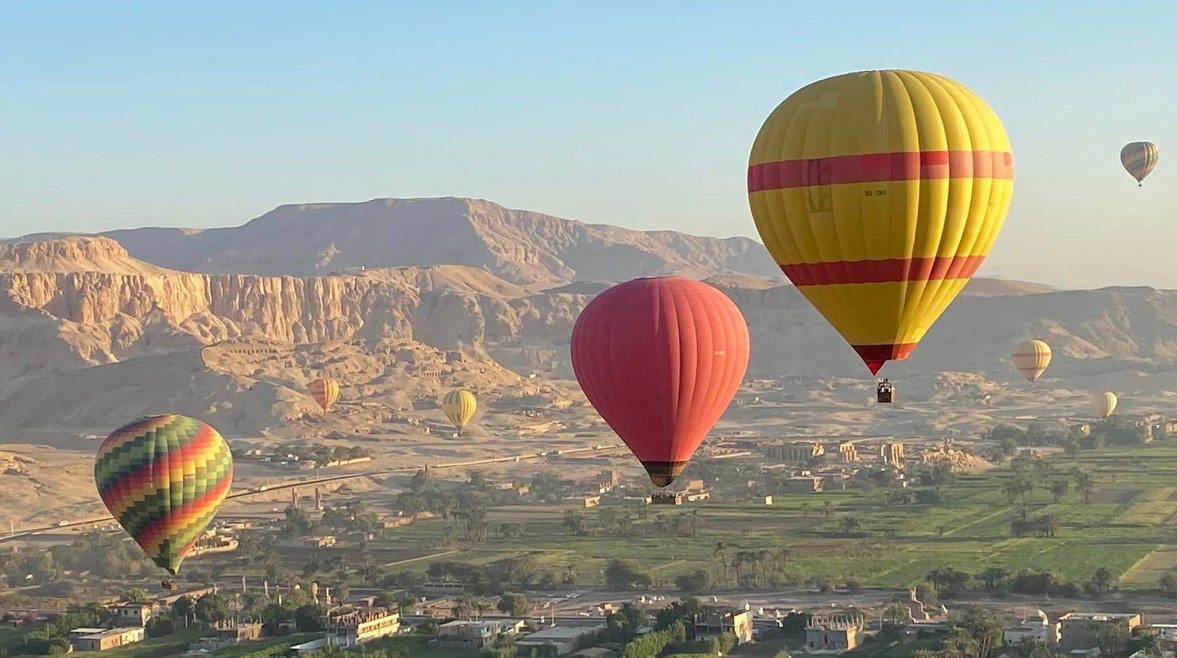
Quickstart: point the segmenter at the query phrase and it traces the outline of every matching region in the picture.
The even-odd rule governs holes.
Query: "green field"
[[[849,490],[810,494],[776,495],[771,507],[734,493],[721,493],[716,500],[679,507],[646,507],[646,519],[633,522],[642,532],[623,537],[601,531],[597,520],[600,510],[535,504],[490,508],[487,522],[491,530],[483,543],[463,539],[460,524],[431,519],[389,532],[385,541],[369,543],[369,555],[385,571],[423,571],[435,560],[485,565],[530,554],[538,570],[561,574],[573,570],[578,583],[600,584],[607,561],[618,557],[633,562],[659,585],[672,585],[676,576],[702,570],[721,573],[717,544],[723,543],[729,563],[738,552],[760,552],[760,567],[769,586],[805,585],[823,581],[838,585],[854,579],[864,586],[907,587],[921,582],[930,569],[952,567],[975,574],[993,565],[1014,573],[1023,568],[1051,570],[1062,580],[1086,582],[1099,567],[1107,567],[1124,587],[1154,587],[1159,576],[1177,566],[1177,525],[1170,521],[1177,512],[1177,444],[1161,443],[1142,447],[1107,449],[1053,459],[1049,479],[1072,479],[1068,472],[1076,466],[1092,474],[1097,484],[1088,504],[1073,486],[1057,505],[1042,486],[1028,495],[1028,516],[1054,515],[1060,522],[1057,537],[1011,537],[1010,524],[1022,502],[1010,505],[1001,485],[1013,475],[1007,467],[963,476],[941,487],[942,502],[935,505],[887,505],[884,491]],[[691,538],[652,531],[655,520],[698,512],[698,534]],[[568,508],[582,513],[592,534],[574,537],[561,523]],[[494,529],[504,522],[525,523],[525,537],[496,538]],[[841,534],[844,517],[854,517],[860,523],[858,536]],[[282,556],[290,568],[297,568],[307,556],[295,551]]]

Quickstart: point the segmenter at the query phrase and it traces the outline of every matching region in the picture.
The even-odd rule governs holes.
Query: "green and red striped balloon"
[[[182,415],[164,414],[139,418],[117,429],[104,440],[96,455],[95,478],[98,491],[106,507],[155,564],[175,575],[183,559],[212,520],[231,488],[233,469],[231,450],[223,437],[206,423]]]

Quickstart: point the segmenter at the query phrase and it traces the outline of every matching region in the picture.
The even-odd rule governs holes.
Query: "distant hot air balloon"
[[[326,413],[330,409],[339,397],[340,389],[340,385],[336,379],[328,377],[322,377],[312,381],[309,386],[309,391],[312,397]]]
[[[1052,352],[1048,344],[1041,340],[1034,339],[1021,341],[1012,352],[1011,357],[1016,369],[1031,383],[1035,383],[1047,368],[1052,358]]]
[[[441,404],[441,409],[450,421],[458,430],[459,434],[474,416],[477,408],[477,402],[475,396],[468,390],[459,388],[449,392],[444,397]]]
[[[1118,402],[1118,398],[1114,393],[1108,392],[1095,394],[1095,404],[1097,414],[1102,418],[1108,418],[1114,411]]]
[[[1013,168],[1009,140],[997,115],[979,96],[959,83],[935,74],[897,69],[844,74],[813,83],[793,93],[770,114],[757,135],[749,157],[748,186],[751,211],[764,244],[789,279],[858,353],[873,374],[887,361],[905,359],[975,273],[997,237],[1009,206],[1013,187]]]
[[[1159,159],[1159,150],[1157,145],[1152,142],[1132,142],[1124,146],[1121,151],[1120,158],[1123,166],[1138,183],[1138,187],[1142,187],[1142,181],[1153,171]]]
[[[571,360],[578,382],[592,405],[637,457],[658,487],[666,487],[681,473],[693,453],[724,412],[742,382],[749,361],[750,343],[746,322],[736,305],[718,290],[701,282],[675,277],[640,278],[605,290],[586,306],[575,323],[571,341]]]
[[[115,518],[155,564],[175,575],[185,557],[211,521],[230,490],[233,474],[232,456],[228,444],[216,430],[200,421],[174,413],[140,418],[114,431],[101,444],[95,459],[95,481],[102,500]]]

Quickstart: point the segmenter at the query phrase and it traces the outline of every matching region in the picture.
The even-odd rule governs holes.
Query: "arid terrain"
[[[735,300],[749,322],[754,348],[747,384],[712,435],[773,437],[874,436],[974,439],[1003,419],[1087,417],[1093,391],[1115,390],[1122,414],[1164,413],[1177,391],[1177,292],[1144,288],[1061,291],[1030,283],[983,279],[974,280],[908,361],[890,364],[883,373],[899,384],[900,405],[881,409],[872,402],[874,381],[843,341],[776,271],[761,247],[751,240],[702,238],[667,232],[646,233],[510,210],[482,200],[430,199],[285,206],[239,227],[208,230],[133,229],[96,236],[35,235],[0,244],[0,420],[6,446],[0,454],[0,499],[27,501],[23,506],[0,505],[0,524],[18,526],[103,512],[92,485],[90,456],[103,435],[137,415],[170,411],[195,416],[216,426],[236,447],[296,441],[369,447],[376,452],[376,467],[408,466],[541,450],[620,444],[579,393],[567,356],[568,337],[578,313],[596,292],[621,279],[671,273],[707,279]],[[1011,346],[1029,336],[1042,337],[1054,347],[1054,362],[1037,386],[1028,386],[1008,361]],[[465,437],[455,440],[438,407],[439,395],[460,384],[478,395],[479,411]],[[307,383],[324,374],[342,381],[341,401],[324,414],[307,394]],[[278,481],[287,475],[263,466],[241,465],[235,489]]]

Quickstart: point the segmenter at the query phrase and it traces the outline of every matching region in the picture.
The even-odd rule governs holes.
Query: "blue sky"
[[[1092,263],[1177,277],[1167,246],[1177,239],[1177,3],[1143,0],[1042,2],[675,1],[329,2],[148,2],[15,0],[0,7],[0,236],[47,230],[93,231],[139,225],[236,226],[282,203],[365,200],[377,197],[470,196],[586,221],[718,235],[755,235],[744,190],[748,149],[763,119],[787,94],[816,79],[852,70],[897,67],[936,71],[971,86],[997,110],[1013,140],[1017,173],[1014,208],[989,262],[995,267]],[[1162,162],[1141,190],[1118,165],[1118,148],[1136,138],[1160,144]]]

